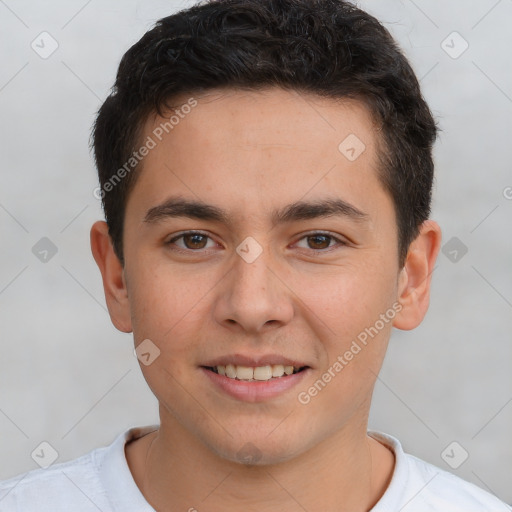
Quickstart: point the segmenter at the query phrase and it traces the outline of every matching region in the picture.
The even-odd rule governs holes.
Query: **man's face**
[[[386,350],[399,291],[398,242],[393,202],[377,178],[376,132],[367,109],[357,102],[339,102],[275,88],[260,92],[214,91],[197,98],[198,103],[159,143],[152,132],[168,118],[149,118],[144,139],[150,134],[158,143],[143,160],[143,169],[127,203],[124,232],[125,277],[133,332],[136,345],[149,338],[161,353],[149,366],[141,365],[146,380],[160,403],[161,429],[172,426],[224,458],[235,460],[248,454],[268,463],[286,460],[336,436],[356,436],[366,421],[373,387]],[[265,378],[268,372],[282,373],[279,365],[307,367],[298,373],[265,381],[244,381],[217,374],[207,367],[229,364],[265,368],[256,370],[256,378]],[[172,208],[155,209],[170,199],[204,203],[225,212],[226,220],[170,215]],[[347,204],[331,216],[317,216],[313,210],[295,208],[280,216],[290,205],[300,202],[325,206],[330,200]],[[250,370],[240,369],[239,376],[253,375]]]

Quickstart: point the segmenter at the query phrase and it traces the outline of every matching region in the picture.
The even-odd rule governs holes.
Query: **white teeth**
[[[270,366],[265,366],[263,367],[258,367],[254,368],[253,374],[253,378],[256,380],[263,381],[269,380],[273,376],[272,367]]]
[[[237,366],[236,369],[236,377],[241,380],[250,380],[254,378],[254,371],[252,367],[241,366]]]
[[[275,377],[280,377],[284,375],[284,366],[282,365],[273,365],[272,368],[272,376]]]
[[[229,365],[219,365],[215,367],[218,374],[224,376],[234,379],[250,381],[254,380],[265,381],[275,378],[283,377],[285,375],[289,375],[294,374],[294,367],[290,365],[269,365],[258,367],[249,367],[245,366],[228,364]],[[297,372],[300,368],[295,369]]]
[[[236,378],[237,373],[236,368],[234,365],[228,364],[227,366],[226,364],[225,370],[226,376],[230,378]]]

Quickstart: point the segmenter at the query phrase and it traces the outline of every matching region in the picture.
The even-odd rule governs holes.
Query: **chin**
[[[261,466],[278,464],[292,459],[301,452],[300,447],[294,447],[294,443],[290,436],[273,436],[261,431],[257,432],[252,435],[248,433],[249,430],[241,431],[243,434],[231,437],[225,437],[223,440],[216,443],[212,440],[207,443],[209,447],[215,454],[221,458],[231,462],[247,466]],[[273,431],[269,428],[268,432]]]

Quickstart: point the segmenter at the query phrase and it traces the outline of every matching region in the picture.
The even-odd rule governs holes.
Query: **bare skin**
[[[352,512],[369,511],[384,493],[394,470],[394,455],[366,433],[371,397],[392,329],[412,329],[420,324],[428,308],[431,276],[442,238],[438,224],[427,220],[410,248],[403,268],[399,267],[397,228],[393,202],[377,177],[377,131],[366,108],[358,102],[338,102],[274,88],[258,92],[223,90],[195,96],[199,104],[144,158],[142,171],[127,201],[124,230],[124,269],[113,251],[105,223],[98,220],[91,229],[91,247],[101,273],[112,323],[122,332],[133,332],[136,346],[148,338],[161,352],[149,366],[140,365],[145,378],[160,404],[160,429],[127,445],[125,454],[135,482],[150,504],[159,512],[192,509],[225,512],[240,510],[296,512],[306,510]],[[213,382],[204,366],[213,360],[244,355],[256,361],[268,355],[292,359],[308,367],[296,384],[273,397],[233,397]],[[339,198],[363,214],[318,217],[273,224],[272,212],[297,201],[322,202]],[[163,216],[145,223],[146,212],[172,197],[211,204],[226,211],[228,225],[218,220]],[[299,393],[306,393],[350,347],[358,335],[392,310],[394,314],[377,333],[307,404],[298,400]],[[352,133],[365,144],[365,151],[352,162],[337,147]],[[263,251],[249,264],[236,250],[250,236]],[[241,463],[240,454],[248,442],[259,458],[252,464]],[[151,116],[145,127],[147,136],[166,119]],[[201,231],[199,235],[176,238],[189,230]]]

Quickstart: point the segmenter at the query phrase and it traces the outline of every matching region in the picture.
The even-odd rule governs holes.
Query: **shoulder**
[[[481,488],[451,473],[409,454],[405,454],[410,469],[411,481],[416,483],[418,489],[417,502],[435,508],[431,510],[444,510],[443,506],[451,512],[512,512],[511,508],[492,494]]]
[[[153,510],[145,500],[133,479],[125,455],[125,445],[132,440],[137,439],[157,429],[159,424],[142,427],[133,427],[119,434],[109,446],[100,447],[71,461],[52,465],[46,469],[36,469],[0,482],[0,512],[71,512],[91,512],[120,510],[124,512],[144,512]]]
[[[46,469],[36,469],[0,482],[0,512],[30,512],[34,511],[43,512],[55,512],[69,510],[69,504],[73,502],[73,510],[77,512],[97,510],[109,510],[105,505],[106,495],[101,484],[99,473],[104,453],[108,449],[103,447],[94,450],[80,457],[68,462],[55,464]]]
[[[370,432],[371,436],[392,450],[395,455],[395,468],[388,489],[371,512],[390,512],[396,508],[406,511],[411,510],[416,512],[512,512],[512,508],[492,494],[471,483],[466,481],[455,475],[403,451],[400,442],[394,437],[378,432]]]

